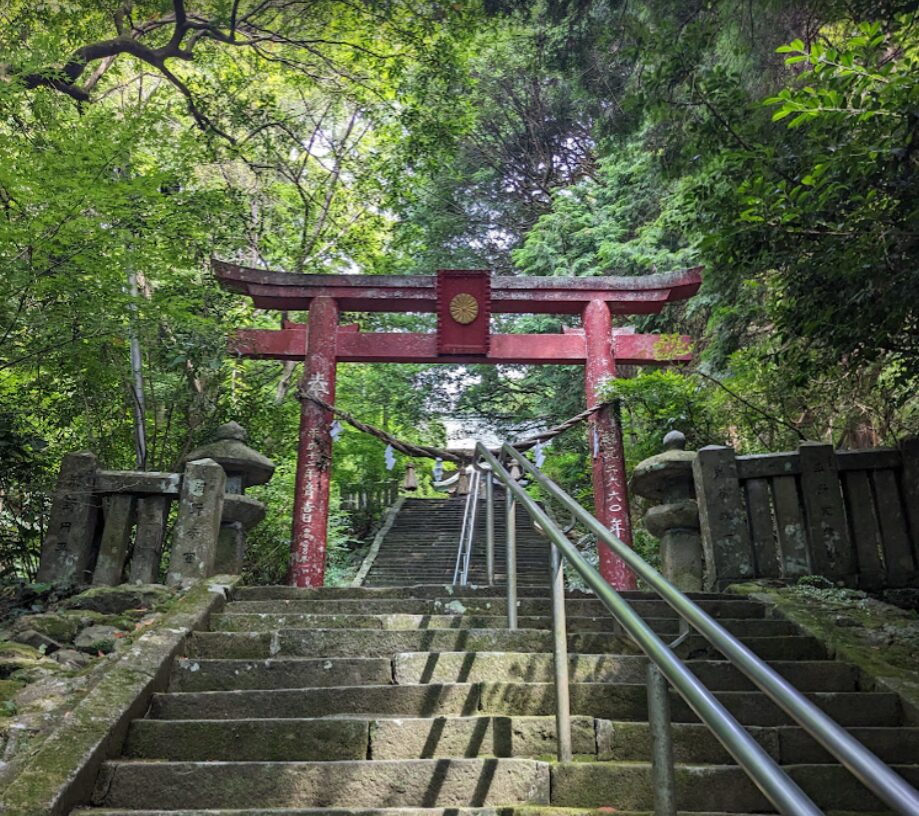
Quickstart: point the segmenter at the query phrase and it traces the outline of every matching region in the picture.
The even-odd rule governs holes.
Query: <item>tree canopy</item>
[[[703,264],[704,290],[687,305],[632,321],[640,330],[684,331],[698,338],[691,371],[624,372],[607,393],[622,400],[629,462],[655,452],[664,431],[679,427],[695,445],[727,441],[747,451],[778,450],[806,437],[848,446],[890,443],[919,429],[919,244],[919,41],[914,3],[898,2],[552,0],[412,3],[405,0],[105,0],[11,0],[0,14],[0,571],[33,571],[57,463],[66,451],[90,447],[110,467],[169,469],[229,418],[246,424],[254,445],[281,465],[263,494],[273,507],[252,551],[252,574],[276,579],[284,568],[298,419],[296,365],[238,359],[226,353],[226,334],[237,326],[277,326],[278,314],[261,312],[217,287],[209,268],[212,256],[301,273],[431,274],[439,267],[481,267],[513,275],[638,275]],[[516,368],[341,365],[337,402],[352,413],[413,441],[441,443],[447,418],[476,415],[506,433],[552,424],[584,408],[582,373],[575,367]],[[392,481],[402,468],[386,471],[381,443],[347,430],[335,445],[335,495],[352,483]],[[553,442],[545,467],[589,501],[589,453],[585,434],[573,431]],[[430,316],[352,315],[364,328],[431,330]],[[501,317],[501,331],[559,331],[568,318]],[[334,532],[343,558],[358,529],[341,515]]]

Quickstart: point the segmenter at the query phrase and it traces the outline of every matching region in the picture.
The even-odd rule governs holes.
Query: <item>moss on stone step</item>
[[[832,656],[857,666],[864,674],[866,686],[896,692],[904,702],[909,724],[919,724],[919,617],[915,611],[907,611],[871,598],[864,592],[834,586],[824,579],[808,576],[793,587],[775,586],[764,581],[734,585],[728,588],[734,593],[759,600],[824,644]]]

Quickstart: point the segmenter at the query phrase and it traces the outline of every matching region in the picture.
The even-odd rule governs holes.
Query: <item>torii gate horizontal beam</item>
[[[313,298],[326,297],[336,300],[341,311],[431,313],[437,310],[436,276],[346,275],[308,275],[255,269],[214,260],[212,264],[216,276],[226,289],[251,297],[255,306],[266,310],[307,311]],[[573,277],[492,277],[489,309],[491,313],[518,313],[581,314],[589,302],[605,301],[612,314],[656,314],[668,303],[687,299],[696,293],[701,283],[701,266],[674,272],[632,277],[620,276]]]
[[[438,355],[436,334],[359,332],[356,325],[340,326],[337,332],[335,357],[338,362],[385,363],[570,364],[584,365],[588,357],[584,331],[570,331],[564,334],[491,334],[489,351],[486,356]],[[613,339],[615,361],[620,365],[637,365],[687,363],[692,359],[690,337],[682,336],[620,333],[616,332]],[[231,351],[252,358],[303,361],[308,349],[306,324],[288,324],[284,329],[245,329],[237,331],[231,340]]]

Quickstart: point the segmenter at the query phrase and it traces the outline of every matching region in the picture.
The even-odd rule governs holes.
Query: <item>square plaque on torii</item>
[[[437,332],[437,351],[446,355],[487,355],[489,350],[491,306],[490,291],[491,276],[488,270],[437,270],[436,294],[438,323]]]

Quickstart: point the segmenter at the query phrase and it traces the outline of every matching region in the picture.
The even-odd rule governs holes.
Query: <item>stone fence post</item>
[[[223,509],[226,475],[222,467],[211,459],[200,459],[186,463],[179,500],[178,514],[172,538],[171,557],[166,582],[170,586],[183,586],[213,574],[218,539]]]
[[[51,507],[48,530],[42,549],[38,580],[42,582],[57,583],[82,584],[87,582],[88,572],[92,567],[98,504],[93,492],[97,461],[96,456],[88,450],[64,455]]]
[[[747,521],[745,503],[739,479],[735,450],[730,447],[712,445],[700,448],[693,466],[696,493],[698,501],[705,561],[705,589],[717,591],[729,584],[750,579],[755,575],[753,553]]]
[[[682,591],[700,591],[703,587],[703,555],[699,519],[699,510],[695,497],[693,470],[696,452],[684,450],[686,437],[678,431],[672,431],[664,437],[664,452],[643,461],[636,466],[631,479],[631,488],[634,493],[653,502],[643,518],[646,527],[651,534],[660,540],[662,571],[665,577]]]
[[[246,430],[236,422],[228,422],[217,429],[214,440],[192,451],[187,457],[187,461],[205,459],[215,461],[226,473],[226,482],[220,531],[216,547],[214,569],[219,574],[239,574],[242,568],[245,551],[246,532],[264,518],[266,510],[265,505],[253,497],[244,495],[246,489],[251,486],[263,484],[270,480],[276,467],[272,461],[247,445],[248,435]]]

